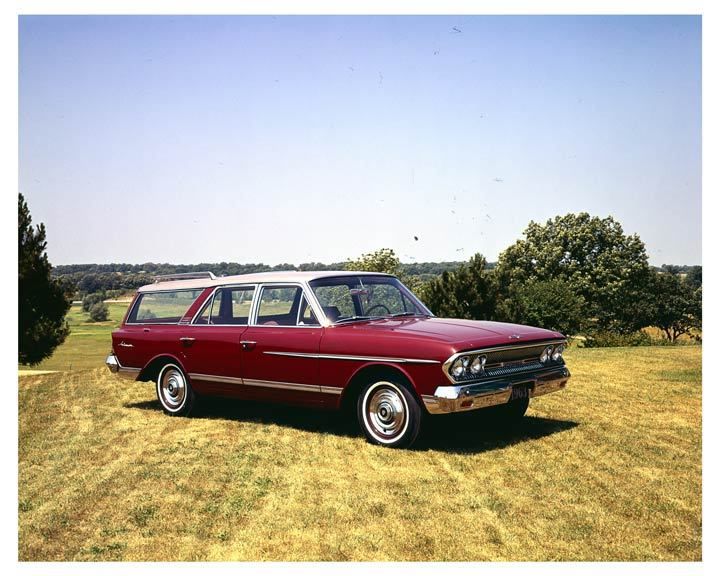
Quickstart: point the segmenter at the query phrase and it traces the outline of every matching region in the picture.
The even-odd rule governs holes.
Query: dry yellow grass
[[[573,374],[568,390],[533,401],[526,421],[514,432],[493,431],[469,420],[436,420],[417,450],[397,451],[368,445],[335,415],[290,408],[228,401],[207,401],[194,419],[170,418],[160,413],[152,386],[116,379],[102,369],[24,377],[19,382],[19,558],[25,560],[701,560],[701,347],[664,347],[570,350],[567,361]]]

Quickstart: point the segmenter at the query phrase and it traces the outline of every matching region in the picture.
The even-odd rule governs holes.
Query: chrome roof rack
[[[156,283],[177,280],[206,279],[210,279],[213,280],[217,278],[211,271],[207,271],[205,272],[196,272],[180,273],[164,275],[154,276],[154,282]]]

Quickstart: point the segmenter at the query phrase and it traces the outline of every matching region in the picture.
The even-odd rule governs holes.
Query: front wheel
[[[186,377],[182,369],[178,366],[169,362],[161,370],[158,376],[156,387],[157,395],[164,412],[169,415],[185,416],[189,414],[195,402],[195,394]]]
[[[416,439],[420,432],[423,414],[420,406],[414,395],[403,384],[387,381],[369,382],[361,391],[357,404],[357,410],[358,420],[368,441],[372,443],[392,447],[409,447]]]

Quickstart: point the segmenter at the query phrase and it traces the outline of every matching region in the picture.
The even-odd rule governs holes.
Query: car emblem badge
[[[520,335],[514,334],[513,334],[508,337],[511,339],[520,339]]]

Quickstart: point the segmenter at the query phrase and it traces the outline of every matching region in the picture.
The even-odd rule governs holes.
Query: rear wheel
[[[168,362],[160,371],[156,384],[156,389],[157,395],[164,412],[170,415],[186,416],[190,413],[194,404],[196,396],[182,369],[178,366]]]
[[[401,383],[386,381],[377,381],[366,384],[359,395],[357,405],[357,414],[360,425],[369,442],[390,447],[408,447],[415,441],[420,432],[423,414],[420,406],[414,395]]]

